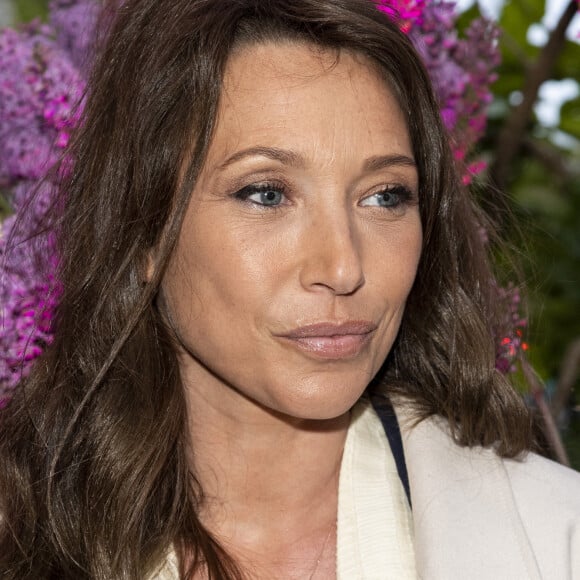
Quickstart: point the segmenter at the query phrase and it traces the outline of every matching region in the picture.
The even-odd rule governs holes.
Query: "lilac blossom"
[[[18,30],[7,29],[0,31],[0,189],[9,192],[9,201],[16,213],[1,224],[0,235],[0,402],[29,370],[30,364],[51,342],[53,333],[52,322],[59,295],[58,284],[54,277],[57,261],[53,239],[36,235],[40,220],[48,211],[53,197],[53,186],[49,179],[42,181],[63,153],[71,130],[78,125],[81,106],[80,100],[85,88],[84,71],[80,68],[84,50],[88,52],[88,38],[97,14],[97,5],[94,1],[68,2],[61,0],[51,2],[51,25],[32,23]],[[65,23],[67,15],[73,15],[66,27]]]
[[[98,20],[100,7],[98,2],[94,0],[75,1],[67,0],[51,0],[49,5],[50,13],[50,24],[56,34],[57,43],[70,57],[73,64],[81,71],[86,71],[90,65],[94,38],[95,24]]]
[[[67,143],[70,130],[78,123],[78,117],[74,111],[86,84],[66,52],[61,49],[47,26],[31,25],[20,31],[5,29],[0,34],[0,186],[12,187],[24,181],[38,181],[58,159]]]
[[[422,21],[422,14],[428,0],[379,0],[375,3],[380,11],[384,12],[393,18],[398,22],[400,27],[405,33],[409,33],[411,29],[421,25]]]
[[[423,58],[432,80],[440,103],[442,119],[449,132],[456,157],[463,162],[485,131],[487,108],[492,99],[490,86],[496,79],[495,69],[500,65],[500,52],[497,45],[499,30],[495,24],[484,18],[475,19],[465,32],[464,38],[459,37],[457,29],[458,14],[455,1],[402,0],[390,1],[378,0],[377,7],[397,20],[402,30],[408,34]],[[485,166],[479,160],[467,166],[466,182],[470,182],[470,175],[481,172]]]
[[[0,263],[2,267],[0,290],[0,404],[8,393],[29,370],[31,361],[38,357],[51,342],[53,335],[53,327],[52,322],[59,291],[54,275],[57,260],[51,237],[42,239],[36,235],[34,244],[28,241],[28,224],[18,219],[17,214],[7,218],[0,226]],[[40,264],[41,256],[47,256],[47,260]],[[42,242],[46,246],[41,250],[39,246]]]
[[[516,371],[515,363],[520,353],[528,350],[528,344],[523,340],[524,330],[527,325],[527,320],[520,315],[520,305],[521,299],[519,289],[510,283],[506,288],[498,287],[496,289],[498,298],[500,302],[504,307],[505,316],[503,321],[501,321],[501,328],[496,329],[497,340],[496,341],[496,368],[501,372],[505,374]]]
[[[442,118],[449,132],[456,158],[463,162],[483,135],[486,127],[487,108],[492,100],[491,86],[496,79],[495,71],[500,63],[500,53],[497,45],[499,30],[495,24],[483,18],[475,19],[466,30],[464,39],[458,36],[457,27],[458,16],[454,1],[427,2],[423,7],[417,26],[411,28],[409,35],[422,56],[432,79],[440,103]],[[464,182],[469,183],[471,175],[482,171],[485,166],[480,160],[467,165]]]

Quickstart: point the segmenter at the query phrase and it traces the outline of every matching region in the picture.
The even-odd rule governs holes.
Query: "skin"
[[[301,44],[268,44],[241,48],[232,56],[227,68],[216,131],[187,212],[178,244],[162,285],[162,307],[180,342],[180,362],[189,413],[192,467],[208,497],[201,518],[241,563],[253,570],[252,577],[309,578],[335,578],[335,532],[338,474],[351,408],[382,365],[396,336],[421,255],[422,233],[418,207],[418,178],[404,116],[387,85],[364,58],[344,52],[338,54]],[[354,337],[355,350],[321,356],[284,337],[291,330],[319,322],[337,324],[347,321],[367,321],[373,328],[359,345]]]

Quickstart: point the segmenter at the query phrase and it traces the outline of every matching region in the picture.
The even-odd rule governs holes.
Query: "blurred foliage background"
[[[481,152],[491,165],[487,178],[504,193],[502,202],[514,213],[515,223],[507,222],[500,212],[495,217],[504,234],[512,243],[518,254],[529,307],[528,341],[529,345],[528,358],[546,385],[547,398],[552,400],[572,464],[580,470],[580,384],[578,371],[580,366],[580,88],[580,32],[578,6],[574,1],[564,3],[562,13],[551,25],[546,25],[545,14],[552,0],[513,0],[504,3],[500,16],[502,61],[494,88],[495,101],[490,108],[487,134],[481,145]],[[466,21],[480,10],[475,4],[463,17]],[[492,197],[500,194],[487,186],[481,195]]]
[[[494,88],[495,100],[489,110],[488,130],[478,153],[489,163],[489,170],[480,182],[481,201],[491,212],[502,231],[516,250],[529,307],[528,327],[529,359],[546,386],[547,399],[555,398],[557,403],[556,416],[573,466],[580,470],[580,384],[578,371],[580,364],[580,88],[580,32],[578,7],[573,0],[563,4],[564,12],[552,23],[547,22],[545,16],[551,0],[482,1],[481,7],[466,0],[462,5],[464,12],[459,24],[463,26],[486,9],[490,2],[500,9],[498,19],[502,34],[500,42],[503,59]],[[7,25],[47,16],[47,0],[0,0],[0,24]],[[515,219],[505,219],[510,212]],[[0,195],[0,215],[3,202]]]

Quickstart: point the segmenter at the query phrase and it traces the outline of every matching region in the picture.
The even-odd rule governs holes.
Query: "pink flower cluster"
[[[457,28],[458,15],[455,2],[442,0],[428,2],[424,0],[399,0],[390,3],[383,0],[376,3],[379,9],[391,15],[399,21],[401,27],[410,37],[421,54],[433,81],[441,106],[442,118],[449,131],[456,158],[463,164],[485,131],[487,108],[493,98],[490,88],[496,78],[495,71],[500,63],[500,53],[497,46],[499,29],[492,21],[482,18],[475,19],[466,30],[463,39],[459,36]],[[485,163],[480,160],[469,161],[465,168],[464,182],[468,185],[472,177],[485,169]]]
[[[0,263],[2,267],[0,291],[0,407],[7,390],[15,386],[19,379],[28,372],[31,361],[38,357],[52,340],[53,332],[52,318],[58,301],[58,285],[53,274],[57,261],[51,237],[36,236],[33,244],[27,234],[23,233],[15,222],[18,218],[14,215],[7,218],[0,226]],[[47,262],[40,262],[40,256],[46,256]],[[11,234],[8,242],[6,238],[7,233]],[[41,243],[46,247],[40,248]]]
[[[86,73],[91,61],[91,35],[95,28],[99,7],[99,0],[51,0],[49,24],[33,23],[17,31],[8,29],[0,31],[0,190],[7,192],[15,213],[0,225],[0,402],[28,371],[31,363],[50,343],[54,331],[52,320],[59,296],[58,284],[54,277],[57,262],[52,237],[35,235],[42,217],[49,210],[53,189],[49,180],[38,187],[40,180],[55,163],[67,145],[70,130],[78,124]],[[486,107],[491,99],[490,85],[495,78],[494,70],[500,59],[496,44],[497,30],[488,20],[476,19],[460,39],[457,32],[457,16],[454,2],[418,0],[374,0],[377,7],[395,17],[418,48],[432,77],[440,101],[443,120],[449,130],[456,157],[463,161],[484,132]],[[505,372],[510,370],[513,351],[521,347],[517,332],[524,322],[514,318],[510,327],[514,330],[498,348],[498,368]],[[507,289],[513,296],[510,314],[517,318],[517,303],[512,289]],[[469,172],[481,171],[481,165],[471,165]],[[26,206],[26,217],[19,220],[19,211]]]
[[[53,334],[52,321],[60,290],[53,274],[58,264],[51,235],[38,235],[42,218],[50,210],[53,188],[50,179],[41,181],[63,153],[68,142],[70,131],[79,123],[80,102],[85,86],[82,64],[88,53],[88,36],[93,28],[98,6],[93,0],[78,1],[56,0],[51,3],[51,19],[49,24],[32,23],[18,30],[5,29],[0,32],[0,189],[8,194],[14,213],[0,224],[0,403],[11,388],[28,372],[31,361],[38,357],[51,341]]]
[[[496,349],[496,368],[501,372],[505,374],[516,371],[515,363],[519,354],[528,350],[529,346],[523,339],[525,329],[527,325],[526,319],[521,317],[520,308],[521,299],[519,290],[510,283],[506,288],[497,287],[498,298],[505,309],[505,318],[502,322],[501,328],[497,329],[498,339]]]
[[[387,14],[398,21],[402,30],[406,33],[410,32],[412,28],[420,26],[422,22],[422,14],[427,4],[427,0],[398,0],[394,1],[378,0],[376,4],[378,9]]]

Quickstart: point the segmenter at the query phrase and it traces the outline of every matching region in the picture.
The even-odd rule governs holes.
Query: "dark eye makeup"
[[[250,184],[240,189],[233,194],[233,198],[267,208],[275,208],[288,203],[287,188],[284,184],[271,182],[262,182],[264,183]],[[363,198],[359,202],[360,207],[374,207],[388,209],[394,209],[414,203],[416,196],[409,187],[402,185],[392,185],[382,189]]]
[[[253,184],[246,186],[239,190],[234,194],[235,198],[243,201],[247,201],[265,207],[276,207],[283,204],[284,200],[287,200],[286,195],[286,187],[278,183],[269,183],[265,183]]]

